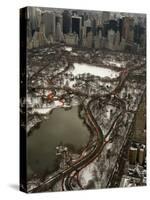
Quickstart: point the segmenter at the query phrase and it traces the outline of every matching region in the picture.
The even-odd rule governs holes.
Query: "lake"
[[[55,171],[56,165],[56,148],[60,143],[61,142],[64,144],[69,144],[73,145],[76,150],[78,150],[88,143],[89,138],[90,134],[89,130],[83,122],[83,120],[79,118],[78,113],[78,108],[76,105],[75,107],[71,107],[73,108],[69,110],[65,110],[62,108],[60,108],[53,110],[52,114],[50,114],[49,119],[44,121],[40,124],[40,127],[33,130],[31,135],[28,137],[27,141],[27,145],[28,167],[28,177],[35,173],[41,175],[47,170],[51,171]]]

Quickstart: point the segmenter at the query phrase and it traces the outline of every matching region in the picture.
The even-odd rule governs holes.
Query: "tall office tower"
[[[72,13],[73,16],[77,16],[78,14],[77,10],[73,10]]]
[[[140,24],[136,24],[134,27],[134,42],[138,44],[140,44],[141,31],[141,27]]]
[[[140,40],[140,44],[143,49],[144,47],[146,51],[146,28],[143,27],[143,30],[141,34]]]
[[[86,40],[86,47],[88,48],[92,48],[93,42],[93,34],[91,30],[90,32],[88,32]]]
[[[56,35],[55,33],[55,39],[58,41],[64,41],[63,30],[63,19],[61,15],[56,15],[56,25],[55,23],[56,27],[56,33],[55,31]]]
[[[81,26],[84,26],[84,15],[82,14],[80,15],[81,19]]]
[[[87,27],[83,26],[81,28],[81,37],[82,39],[86,38],[86,28]]]
[[[55,13],[52,11],[46,11],[42,13],[42,23],[45,24],[45,34],[48,39],[49,35],[53,35],[54,37],[55,31]]]
[[[108,43],[107,48],[111,50],[115,49],[114,48],[115,38],[115,31],[111,29],[109,30],[108,31],[108,35],[107,40],[108,38]]]
[[[103,24],[108,21],[109,21],[110,17],[110,12],[109,12],[106,11],[102,12],[102,24]]]
[[[32,30],[30,22],[30,21],[27,17],[27,45],[32,39]]]
[[[102,26],[102,12],[100,12],[95,15],[96,25],[97,27]]]
[[[99,39],[99,48],[102,48],[102,28],[99,28],[98,26],[97,32],[97,36]]]
[[[86,30],[86,37],[89,31],[90,32],[92,29],[92,24],[90,19],[89,18],[85,21],[84,22],[84,26]]]
[[[115,42],[114,46],[115,50],[119,50],[120,48],[120,34],[119,30],[118,30],[115,35]]]
[[[144,149],[142,148],[139,149],[138,157],[138,161],[140,165],[142,165],[144,161],[145,153]]]
[[[45,36],[45,24],[42,22],[41,21],[39,32],[42,32]]]
[[[134,42],[138,44],[142,47],[144,47],[146,43],[146,31],[145,27],[138,23],[138,24],[135,25],[134,30]]]
[[[118,21],[113,19],[112,19],[110,20],[109,21],[109,29],[111,29],[115,31],[116,33],[118,29]]]
[[[68,10],[64,10],[63,15],[63,33],[66,34],[71,32],[72,31],[71,28],[72,24],[71,26],[72,20],[72,18],[70,12]]]
[[[56,27],[56,33],[55,37],[56,41],[62,42],[63,40],[64,42],[64,39],[61,25],[59,21],[58,20]]]
[[[108,42],[106,37],[102,37],[100,41],[101,48],[104,49],[102,48],[107,48],[107,44]]]
[[[103,37],[107,38],[109,27],[109,22],[105,22],[103,25],[102,29],[102,33]]]
[[[116,17],[116,13],[112,12],[111,11],[109,18],[109,20],[116,20],[117,16]]]
[[[129,164],[136,164],[137,160],[137,148],[131,147],[130,148],[128,154]]]
[[[83,17],[84,15],[84,21],[88,20],[88,16],[87,12],[84,12]]]
[[[56,22],[55,20],[56,24],[56,26],[59,21],[61,28],[62,33],[63,31],[63,18],[61,14],[57,14],[56,17]]]
[[[82,21],[82,18],[78,16],[72,16],[72,33],[74,33],[78,34],[78,37],[81,38],[81,29],[82,23],[81,25]]]
[[[98,34],[100,39],[102,38],[102,28],[99,28],[98,30]]]
[[[29,21],[29,23],[31,27],[30,28],[32,33],[32,37],[35,31],[39,31],[40,26],[41,22],[41,13],[42,13],[40,9],[34,7],[30,7],[26,10],[28,10],[27,14],[27,18]]]
[[[123,38],[127,41],[125,42],[133,42],[134,38],[134,19],[131,17],[124,17],[123,20],[123,28],[122,32],[123,36],[122,34]]]
[[[122,40],[122,36],[123,26],[123,18],[119,18],[118,23],[118,27],[120,34],[120,42]]]
[[[96,34],[96,27],[97,29],[96,24],[96,19],[94,17],[92,20],[92,28],[93,36],[97,35]]]
[[[100,40],[99,35],[95,35],[97,36],[94,36],[94,48],[99,49],[100,47]]]

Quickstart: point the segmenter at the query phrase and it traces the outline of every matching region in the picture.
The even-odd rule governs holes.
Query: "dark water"
[[[29,177],[34,173],[41,175],[47,170],[50,171],[55,171],[56,165],[56,148],[60,143],[61,142],[64,144],[71,144],[76,148],[74,149],[78,150],[82,147],[88,142],[89,136],[89,132],[86,126],[83,122],[78,116],[78,107],[74,107],[70,110],[65,111],[64,109],[55,109],[51,115],[50,115],[49,119],[41,123],[40,127],[39,129],[35,129],[32,133],[28,138],[28,143],[27,147],[28,151],[28,177]]]

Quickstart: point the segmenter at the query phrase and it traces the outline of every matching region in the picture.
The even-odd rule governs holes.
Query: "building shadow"
[[[16,191],[19,191],[19,185],[15,184],[9,184],[9,187]]]

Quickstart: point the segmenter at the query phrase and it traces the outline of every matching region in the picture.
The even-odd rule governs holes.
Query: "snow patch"
[[[64,50],[71,52],[72,51],[72,47],[69,47],[67,46],[63,48],[66,49]]]
[[[114,70],[109,69],[100,67],[87,64],[83,63],[82,64],[78,63],[74,63],[73,66],[74,64],[74,70],[72,72],[74,76],[76,76],[80,74],[89,73],[93,75],[103,77],[107,77],[114,78],[119,76],[119,72],[115,72]]]

